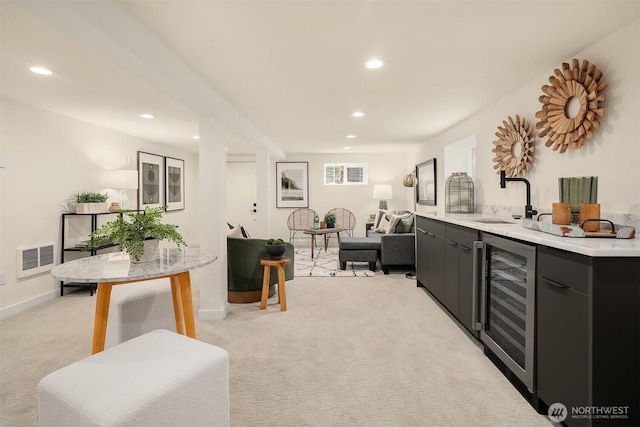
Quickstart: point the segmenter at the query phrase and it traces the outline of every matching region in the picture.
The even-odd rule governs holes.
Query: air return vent
[[[41,273],[52,269],[54,265],[54,261],[55,247],[53,242],[32,247],[22,248],[18,248],[17,253],[17,277],[21,278]]]

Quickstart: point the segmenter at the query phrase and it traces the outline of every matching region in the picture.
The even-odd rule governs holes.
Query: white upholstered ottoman
[[[108,348],[148,332],[158,329],[165,329],[171,331],[176,331],[174,310],[170,282],[168,278],[160,279],[114,286],[111,293],[105,343],[105,348]]]
[[[38,385],[39,420],[41,426],[154,426],[228,426],[230,422],[229,405],[229,363],[227,350],[166,330],[156,330],[125,342],[60,369],[44,377]]]

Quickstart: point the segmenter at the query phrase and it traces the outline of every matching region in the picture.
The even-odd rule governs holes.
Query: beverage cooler
[[[535,392],[534,360],[535,330],[535,300],[536,246],[484,233],[482,239],[482,272],[480,296],[480,338],[487,348],[505,364],[510,371],[522,381],[530,392]]]

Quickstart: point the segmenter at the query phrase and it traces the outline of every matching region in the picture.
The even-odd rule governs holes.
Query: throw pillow
[[[230,229],[227,234],[228,237],[241,238],[250,238],[250,236],[246,230],[241,225],[237,225],[237,226]]]
[[[375,219],[373,227],[374,231],[378,228],[382,219],[385,215],[391,214],[395,214],[397,212],[394,210],[379,210]],[[389,221],[390,217],[386,219]]]
[[[405,213],[392,215],[389,224],[387,231],[387,234],[394,233],[398,233],[409,232],[407,231],[403,231],[403,227],[400,225],[403,220],[407,220],[413,215],[409,212],[405,211],[403,212]]]
[[[409,233],[413,232],[414,218],[413,214],[408,217],[402,218],[401,218],[396,226],[395,231],[395,233]]]
[[[388,231],[391,218],[392,214],[385,214],[381,216],[378,226],[374,229],[373,230],[374,232],[383,233],[387,233]]]

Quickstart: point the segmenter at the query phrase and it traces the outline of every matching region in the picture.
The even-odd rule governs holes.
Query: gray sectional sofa
[[[410,211],[380,211],[371,227],[367,229],[367,238],[343,238],[340,245],[339,259],[342,269],[346,269],[346,261],[367,261],[374,271],[376,261],[379,260],[384,274],[389,274],[389,267],[405,267],[412,270],[415,268],[415,217]],[[389,226],[384,226],[386,221]]]

